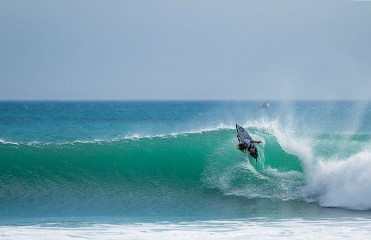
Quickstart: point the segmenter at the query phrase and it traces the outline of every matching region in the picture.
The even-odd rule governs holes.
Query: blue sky
[[[371,99],[371,1],[246,1],[190,0],[185,1],[155,0],[116,1],[74,0],[53,1],[45,0],[0,0],[0,100],[90,100],[153,99],[275,99],[279,100],[294,99]]]

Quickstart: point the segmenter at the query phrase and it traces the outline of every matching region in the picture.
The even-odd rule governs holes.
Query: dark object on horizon
[[[262,104],[261,103],[260,108],[269,108],[270,106],[269,102],[266,102]]]

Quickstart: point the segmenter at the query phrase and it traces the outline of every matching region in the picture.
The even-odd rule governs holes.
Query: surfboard
[[[241,141],[242,141],[247,138],[247,139],[252,140],[249,134],[244,128],[237,124],[236,123],[236,127],[237,133]]]

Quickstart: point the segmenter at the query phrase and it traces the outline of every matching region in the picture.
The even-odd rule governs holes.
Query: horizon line
[[[51,101],[58,102],[105,102],[136,101],[261,101],[266,102],[273,101],[277,102],[278,101],[371,101],[371,99],[362,99],[364,98],[357,99],[353,98],[333,99],[320,99],[322,98],[314,99],[259,99],[221,99],[213,98],[211,99],[0,99],[0,102],[53,102]]]

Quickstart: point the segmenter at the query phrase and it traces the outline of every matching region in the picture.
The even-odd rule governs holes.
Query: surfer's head
[[[246,147],[243,143],[239,143],[237,146],[238,149],[242,150],[246,149]]]

